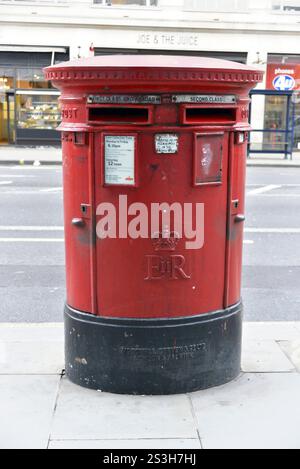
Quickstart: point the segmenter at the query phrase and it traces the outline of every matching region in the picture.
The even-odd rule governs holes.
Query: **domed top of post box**
[[[147,55],[109,55],[105,56],[96,56],[57,64],[44,69],[45,78],[52,81],[55,87],[63,89],[71,86],[76,88],[87,89],[96,88],[107,92],[118,89],[122,90],[127,89],[138,91],[148,89],[166,91],[183,89],[188,90],[199,89],[199,85],[206,89],[215,89],[223,90],[236,88],[248,90],[263,79],[263,72],[239,63],[217,59],[198,57]]]

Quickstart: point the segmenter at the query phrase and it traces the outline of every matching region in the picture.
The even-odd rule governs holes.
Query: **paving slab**
[[[262,448],[273,449],[300,449],[300,408],[299,404],[300,386],[300,373],[273,373],[271,374],[244,374],[235,381],[224,386],[192,394],[191,397],[197,419],[203,449],[258,449]]]
[[[51,433],[51,439],[61,440],[70,439],[86,440],[95,439],[138,439],[143,438],[152,439],[197,438],[196,428],[188,395],[166,396],[134,396],[110,394],[82,388],[64,378],[62,381]]]
[[[263,372],[267,373],[276,372],[291,372],[296,370],[292,363],[274,340],[257,340],[243,339],[242,356],[242,370],[245,372],[256,373]]]
[[[201,449],[201,445],[199,439],[128,439],[126,440],[52,440],[49,445],[49,449]]]
[[[33,325],[25,324],[18,325],[16,324],[0,324],[0,374],[61,374],[64,367],[63,324],[49,324],[44,326],[40,324]]]
[[[297,322],[278,321],[276,322],[243,322],[243,340],[284,340],[292,340],[300,338],[300,329],[297,328]]]
[[[0,422],[0,448],[5,449],[46,449],[47,447],[54,407],[60,380],[60,376],[9,376],[0,376],[0,413],[1,417]]]
[[[64,336],[64,329],[62,321],[61,323],[0,323],[0,340],[7,342],[39,342],[44,341],[59,342],[63,342]],[[300,330],[299,335],[300,337]]]
[[[42,342],[6,342],[0,340],[0,375],[7,374],[17,374],[61,374],[64,367],[64,351],[63,342],[52,341]]]

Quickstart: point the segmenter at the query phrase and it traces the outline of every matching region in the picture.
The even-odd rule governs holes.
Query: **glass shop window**
[[[3,67],[0,67],[0,92],[4,92],[9,91],[9,90],[14,88],[14,71],[11,69]]]
[[[17,92],[16,97],[16,105],[17,127],[24,129],[28,128],[41,129],[54,129],[60,124],[61,116],[59,109],[57,95],[37,94],[32,94]]]
[[[46,81],[42,72],[42,68],[17,68],[17,88],[22,89],[47,89],[52,88],[50,81]]]
[[[158,0],[94,0],[94,4],[97,4],[105,6],[136,6],[153,7],[158,5]]]

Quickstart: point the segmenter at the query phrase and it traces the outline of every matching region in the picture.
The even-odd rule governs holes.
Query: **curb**
[[[38,162],[37,166],[44,166],[48,165],[50,166],[57,165],[62,166],[62,160],[54,160],[44,161],[36,159],[37,160],[2,160],[0,157],[0,166],[16,165],[23,166],[34,166],[36,162]],[[300,162],[289,163],[269,162],[264,163],[256,162],[247,162],[247,167],[264,167],[293,168],[300,168]]]
[[[62,166],[62,162],[61,160],[53,161],[48,161],[32,160],[28,160],[20,162],[21,161],[5,160],[1,160],[0,158],[0,166],[4,165],[7,166],[11,165],[26,166],[35,166],[33,165],[37,162],[40,163],[36,166],[43,166],[50,165],[48,166],[58,165]]]
[[[295,163],[289,164],[271,163],[247,163],[247,167],[267,167],[286,168],[300,168],[300,164]]]

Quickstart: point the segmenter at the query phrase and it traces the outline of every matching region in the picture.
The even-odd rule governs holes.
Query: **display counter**
[[[56,129],[60,122],[61,116],[58,104],[58,100],[59,92],[55,91],[27,90],[16,90],[16,144],[35,144],[48,145],[59,144],[60,140],[60,136]]]

